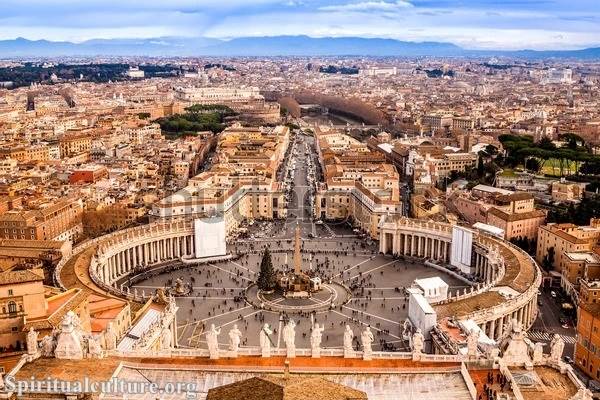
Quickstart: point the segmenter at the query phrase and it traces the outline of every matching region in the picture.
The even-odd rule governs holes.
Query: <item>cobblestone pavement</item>
[[[303,269],[314,268],[325,278],[342,284],[351,289],[350,301],[331,310],[304,314],[263,311],[245,302],[242,297],[247,287],[255,281],[259,268],[261,247],[268,245],[273,253],[272,258],[275,268],[282,266],[286,260],[291,264],[292,256],[291,241],[284,240],[238,245],[237,249],[245,255],[236,260],[189,267],[151,277],[133,286],[139,290],[153,291],[158,288],[172,285],[177,277],[193,285],[191,296],[178,298],[178,337],[180,346],[205,347],[204,332],[211,324],[223,328],[220,337],[221,344],[226,347],[228,338],[226,332],[236,324],[245,335],[244,345],[258,345],[258,332],[263,321],[268,323],[275,329],[272,338],[275,345],[284,347],[280,336],[282,325],[290,317],[298,323],[296,330],[296,342],[298,347],[309,347],[310,328],[314,322],[324,324],[323,347],[341,348],[344,323],[349,323],[357,336],[369,324],[376,333],[375,349],[405,349],[405,344],[401,337],[401,326],[407,315],[408,301],[404,293],[404,288],[410,286],[416,278],[439,276],[439,272],[420,264],[397,260],[372,253],[370,248],[363,248],[357,239],[339,239],[335,240],[313,239],[304,241]],[[447,275],[441,277],[449,284],[451,292],[464,287],[463,283]],[[324,253],[332,250],[343,250],[344,254]],[[309,252],[318,247],[322,252]],[[276,251],[287,248],[287,253]]]

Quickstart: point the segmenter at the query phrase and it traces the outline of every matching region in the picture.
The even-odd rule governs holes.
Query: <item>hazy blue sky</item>
[[[525,48],[548,49],[577,48],[600,45],[600,0],[337,0],[36,0],[0,0],[0,39],[11,39],[19,36],[34,39],[81,41],[94,38],[143,38],[167,36],[203,36],[219,38],[284,35],[384,37],[415,41],[449,41],[468,48]]]

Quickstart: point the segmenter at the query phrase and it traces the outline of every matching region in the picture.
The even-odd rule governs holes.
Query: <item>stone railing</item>
[[[169,358],[176,357],[209,357],[209,350],[201,348],[174,348],[163,350],[151,350],[150,353],[146,350],[139,350],[135,349],[126,351],[114,350],[105,351],[106,355],[118,357],[128,357],[132,358],[147,357]],[[466,357],[462,355],[445,355],[427,354],[423,353],[418,355],[417,360],[421,362],[438,362],[459,363],[466,360]],[[394,352],[372,351],[372,359],[415,360],[415,355],[411,352]],[[246,347],[239,347],[237,356],[261,356],[261,348],[257,346],[250,346]],[[320,357],[344,357],[344,350],[340,348],[320,348]],[[270,351],[270,357],[287,357],[287,350],[284,348],[272,348]],[[298,357],[312,357],[312,350],[308,348],[296,348],[295,355]],[[220,357],[232,357],[231,351],[225,349],[219,349]],[[363,359],[363,351],[355,351],[353,359]]]
[[[465,364],[466,363],[461,363],[461,370],[460,368],[461,375],[467,386],[467,388],[471,397],[471,400],[476,400],[477,398],[477,390],[473,381],[470,374],[469,373]]]
[[[449,275],[455,278],[460,281],[469,285],[473,285],[474,283],[466,277],[442,265],[437,264],[432,261],[428,259],[424,260],[424,265],[435,269],[439,271]]]
[[[452,225],[444,223],[426,221],[406,218],[402,218],[397,221],[399,225],[409,228],[414,228],[422,232],[427,232],[438,235],[445,233],[451,235],[452,231]]]
[[[497,316],[494,318],[499,318],[512,312],[524,306],[533,299],[533,296],[537,294],[538,289],[541,283],[541,276],[537,276],[532,286],[520,295],[512,299],[508,299],[500,304],[470,313],[462,317],[464,319],[472,319],[478,323],[486,322],[489,320],[488,316]]]
[[[79,254],[88,249],[96,245],[102,241],[102,237],[101,237],[86,241],[74,247],[70,256],[66,258],[62,258],[57,265],[54,271],[54,281],[57,286],[64,290],[68,290],[64,285],[60,276],[63,268],[68,262],[75,259]]]
[[[499,368],[500,372],[507,380],[513,393],[516,400],[524,400],[524,398],[517,383],[516,383],[512,374],[509,369],[504,363],[500,362]]]
[[[506,315],[524,306],[533,299],[537,292],[542,280],[541,272],[532,257],[524,251],[512,243],[506,241],[502,241],[498,244],[509,247],[512,251],[516,251],[528,261],[529,261],[534,269],[534,278],[532,284],[523,292],[514,298],[508,299],[500,304],[490,307],[472,312],[462,317],[464,319],[472,319],[478,323],[487,322],[490,316],[497,316],[496,318]],[[492,287],[497,285],[505,277],[505,267],[503,262],[498,265],[502,270],[497,275],[492,284],[486,286],[482,291],[487,291]],[[496,237],[480,233],[480,235],[492,240],[499,241]],[[457,301],[454,297],[451,301]]]
[[[458,294],[445,300],[430,303],[431,305],[440,304],[446,304],[451,302],[463,300],[489,291],[493,287],[495,286],[504,278],[506,270],[503,261],[496,265],[496,271],[494,275],[494,279],[488,283],[475,283],[464,276],[457,273],[449,269],[430,260],[426,260],[424,264],[427,266],[434,268],[444,273],[448,274],[465,283],[471,285],[471,291],[464,287],[463,294]]]
[[[90,264],[89,271],[89,275],[92,281],[101,289],[118,297],[124,298],[130,301],[141,303],[143,303],[149,299],[151,295],[132,293],[113,286],[105,283],[96,273],[96,272],[92,270],[92,266]]]
[[[116,232],[99,238],[104,239],[99,249],[99,253],[106,258],[137,245],[142,244],[156,240],[167,239],[179,234],[188,234],[193,233],[193,226],[186,221],[179,221],[175,222],[158,222],[147,225]]]

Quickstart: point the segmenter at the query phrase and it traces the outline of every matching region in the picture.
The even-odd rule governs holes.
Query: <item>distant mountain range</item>
[[[89,56],[405,56],[409,57],[422,56],[448,56],[452,57],[469,56],[501,56],[527,58],[565,58],[600,59],[600,47],[580,50],[546,51],[524,50],[520,51],[468,50],[450,43],[438,42],[409,42],[390,39],[349,37],[335,38],[331,37],[315,38],[304,36],[275,36],[273,37],[248,37],[233,39],[228,41],[206,38],[179,38],[169,37],[150,39],[98,39],[77,43],[40,40],[34,41],[22,38],[0,41],[0,58],[17,57]]]

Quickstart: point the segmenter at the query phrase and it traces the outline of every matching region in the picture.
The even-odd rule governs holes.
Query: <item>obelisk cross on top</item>
[[[294,273],[298,276],[301,272],[301,262],[302,260],[300,250],[301,243],[300,242],[300,226],[298,222],[297,222],[295,230],[295,237],[294,260]]]

